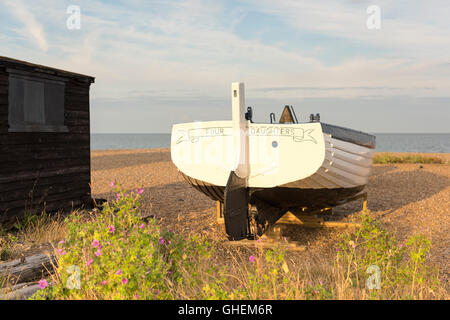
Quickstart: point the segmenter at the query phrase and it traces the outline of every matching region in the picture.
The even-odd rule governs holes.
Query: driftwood
[[[39,284],[31,283],[25,283],[17,285],[16,285],[10,288],[9,288],[8,292],[4,293],[5,294],[0,294],[0,300],[23,300],[27,299],[33,295],[34,293],[40,289]]]
[[[33,255],[25,258],[15,260],[1,264],[0,265],[0,278],[4,279],[10,283],[18,283],[29,282],[34,280],[39,279],[49,274],[56,262],[55,257],[40,253],[40,254]]]

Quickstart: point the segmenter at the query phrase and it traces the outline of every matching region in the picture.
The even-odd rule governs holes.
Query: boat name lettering
[[[287,136],[292,137],[295,142],[311,141],[317,143],[316,139],[310,135],[315,129],[292,128],[280,127],[275,127],[271,126],[269,127],[250,127],[250,136]]]
[[[177,144],[188,140],[194,143],[199,141],[199,138],[205,137],[226,136],[232,135],[232,128],[230,127],[211,127],[207,128],[200,128],[190,129],[184,132],[183,132],[182,136],[178,137]]]
[[[292,137],[295,142],[299,142],[310,141],[314,143],[317,143],[316,139],[310,134],[315,130],[313,129],[294,128],[278,127],[269,126],[267,127],[250,127],[248,132],[249,136],[273,136],[282,137],[280,136]],[[233,135],[233,127],[211,127],[209,128],[199,128],[183,130],[181,136],[177,139],[177,144],[185,141],[189,141],[192,143],[198,142],[200,138],[222,136],[229,136]]]

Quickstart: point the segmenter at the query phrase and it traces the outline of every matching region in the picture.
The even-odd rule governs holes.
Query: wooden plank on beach
[[[284,216],[277,221],[277,223],[282,224],[292,224],[305,225],[312,226],[310,225],[319,226],[323,223],[323,218],[319,218],[315,215],[305,215],[295,214],[289,211],[284,215]]]
[[[287,241],[275,239],[270,238],[266,237],[259,240],[250,240],[246,239],[237,241],[230,241],[226,243],[233,247],[237,247],[241,246],[248,247],[253,247],[256,249],[274,249],[279,248],[291,251],[305,251],[306,247],[296,242],[292,241]]]
[[[325,221],[322,217],[318,217],[315,215],[306,215],[294,214],[288,211],[277,223],[284,224],[292,224],[296,225],[310,228],[333,227],[358,227],[361,225],[358,223],[347,222],[335,221]]]
[[[18,283],[27,282],[38,279],[52,270],[56,260],[54,256],[41,253],[27,257],[0,264],[0,276],[6,280],[11,283]]]
[[[4,293],[0,295],[0,300],[25,300],[32,296],[32,295],[40,289],[39,284],[33,283],[24,283],[26,284],[21,284],[13,286],[11,289],[7,291],[3,289]],[[3,291],[1,290],[0,290],[1,293]]]

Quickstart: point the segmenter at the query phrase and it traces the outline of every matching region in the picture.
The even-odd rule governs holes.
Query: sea
[[[430,134],[408,133],[401,134],[375,133],[376,139],[376,152],[409,152],[432,153],[450,153],[450,133],[442,134]],[[170,134],[91,134],[91,150],[109,150],[132,149],[143,149],[166,148],[170,147]]]

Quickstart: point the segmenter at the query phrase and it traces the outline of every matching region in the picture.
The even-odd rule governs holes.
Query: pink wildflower
[[[86,265],[89,266],[93,263],[93,259],[91,259],[87,261]]]
[[[127,278],[123,278],[121,281],[123,285],[124,283],[124,285],[128,283],[128,279]]]
[[[110,187],[114,187],[115,185],[115,181],[113,181],[110,183]]]
[[[98,257],[102,255],[102,253],[99,248],[95,253],[96,256]]]
[[[119,268],[116,272],[115,274],[118,275],[120,275],[122,272],[123,271]]]
[[[102,285],[106,285],[107,284],[107,280],[103,280],[101,283]]]
[[[137,190],[138,195],[139,194],[142,194],[144,191],[145,190],[141,187],[140,186]]]
[[[114,225],[110,225],[108,228],[109,233],[111,233],[111,234],[115,232],[115,226]]]
[[[139,299],[140,298],[139,294],[136,294],[134,295],[135,299]]]
[[[138,227],[141,229],[143,229],[145,226],[145,224],[143,223]]]
[[[99,240],[95,240],[92,242],[92,246],[96,248],[100,245],[100,244]]]
[[[44,289],[49,285],[46,279],[43,279],[39,281],[39,287],[40,289]]]
[[[255,262],[255,258],[252,254],[249,258],[250,263],[251,262]]]
[[[162,237],[160,237],[159,242],[160,244],[164,244],[165,242],[164,238]]]

